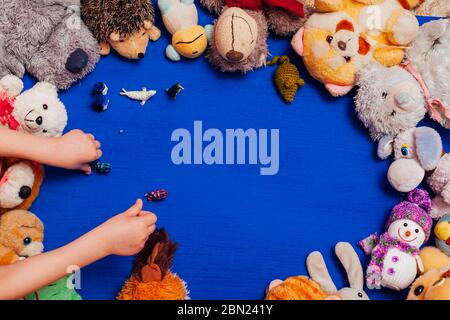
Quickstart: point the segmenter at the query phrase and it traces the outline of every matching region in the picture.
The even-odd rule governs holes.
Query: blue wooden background
[[[338,288],[348,284],[332,248],[339,240],[354,243],[373,232],[382,231],[389,209],[401,199],[389,186],[385,177],[389,162],[377,160],[374,145],[355,116],[351,95],[338,99],[331,98],[320,85],[307,75],[303,65],[290,48],[289,40],[272,38],[269,42],[271,55],[289,54],[307,82],[292,105],[283,104],[271,81],[276,68],[270,67],[252,72],[245,76],[221,73],[213,69],[204,58],[174,63],[165,60],[164,49],[170,38],[165,30],[160,40],[150,45],[145,59],[139,62],[126,61],[114,54],[102,59],[93,73],[61,96],[69,111],[69,129],[79,128],[92,133],[103,142],[104,160],[113,163],[113,172],[106,176],[94,175],[87,177],[80,173],[48,168],[41,194],[32,209],[44,221],[46,229],[45,250],[52,250],[71,241],[129,206],[146,192],[158,188],[167,188],[171,194],[165,202],[144,205],[159,216],[158,225],[167,229],[180,246],[173,269],[187,281],[193,299],[263,299],[266,285],[273,279],[306,274],[305,259],[309,252],[318,250],[322,252]],[[204,128],[280,128],[280,170],[277,176],[260,176],[257,166],[175,166],[171,161],[171,132],[178,128],[192,129],[194,120],[202,120]],[[84,299],[113,299],[130,273],[132,258],[109,257],[82,270],[82,288],[80,292]],[[91,109],[91,92],[94,82],[105,81],[110,89],[111,104],[107,112],[99,114]],[[139,89],[144,86],[159,92],[145,107],[119,95],[120,89]],[[176,82],[181,82],[186,89],[175,101],[169,101],[163,90]],[[403,299],[405,294],[384,290],[368,292],[372,299]],[[214,18],[201,9],[200,23],[210,23]],[[367,260],[357,248],[365,268]],[[448,148],[449,134],[445,132],[444,139]],[[29,88],[34,81],[27,77],[26,84]]]

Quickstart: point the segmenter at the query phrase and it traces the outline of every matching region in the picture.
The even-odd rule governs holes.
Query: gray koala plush
[[[0,0],[0,77],[11,74],[22,78],[26,70],[38,80],[51,83],[60,89],[66,89],[89,73],[95,66],[99,59],[99,52],[98,43],[79,17],[79,0]]]
[[[425,23],[420,29],[419,35],[406,52],[406,57],[410,64],[388,68],[374,63],[359,73],[357,82],[359,89],[355,99],[356,111],[359,118],[369,131],[372,138],[377,141],[385,136],[395,136],[402,132],[415,127],[425,116],[428,112],[432,118],[446,128],[450,128],[450,21],[445,19]],[[429,90],[429,95],[426,94],[425,90]]]

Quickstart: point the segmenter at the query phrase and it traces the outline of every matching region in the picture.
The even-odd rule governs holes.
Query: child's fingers
[[[88,164],[86,164],[82,166],[81,169],[85,174],[90,175],[92,173],[92,169],[90,165]]]
[[[95,141],[95,136],[91,134],[86,134],[89,139],[93,141]]]
[[[98,140],[94,140],[94,145],[96,149],[100,149],[101,148],[101,144]]]
[[[98,160],[99,159],[101,158],[103,154],[102,150],[98,149],[96,152],[96,156]]]
[[[125,210],[124,214],[131,217],[134,216],[139,216],[137,215],[141,212],[143,205],[143,203],[141,199],[138,199],[135,204],[126,211]]]
[[[153,225],[149,227],[149,231],[148,235],[150,236],[156,229],[156,225]]]
[[[141,213],[139,215],[140,219],[148,226],[154,225],[157,221],[157,216],[151,212],[141,211]]]

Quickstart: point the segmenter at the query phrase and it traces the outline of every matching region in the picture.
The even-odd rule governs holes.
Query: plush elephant
[[[390,165],[388,172],[388,179],[393,188],[400,192],[408,192],[418,187],[426,177],[426,182],[434,193],[435,197],[432,201],[432,208],[430,215],[436,219],[450,213],[450,154],[444,154],[441,136],[434,129],[427,127],[420,127],[407,130],[395,137],[386,136],[381,139],[378,146],[378,156],[384,160],[392,154],[394,154],[395,161]]]

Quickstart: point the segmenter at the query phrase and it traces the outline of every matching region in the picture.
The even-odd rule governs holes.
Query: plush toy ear
[[[443,147],[441,138],[437,131],[431,128],[427,127],[420,127],[415,130],[414,134],[416,146],[417,155],[422,166],[424,170],[429,171],[434,170],[437,166],[442,156],[443,151]]]
[[[359,290],[363,290],[364,275],[362,267],[359,258],[351,244],[347,242],[339,242],[335,248],[335,252],[347,273],[348,280],[351,288]]]
[[[325,88],[330,92],[332,96],[337,97],[343,96],[350,92],[353,88],[354,86],[352,85],[344,86],[333,84],[325,84]]]
[[[393,152],[393,148],[394,138],[390,135],[384,135],[380,140],[378,144],[377,153],[378,157],[383,160],[387,159]]]
[[[328,294],[333,294],[337,293],[337,289],[333,282],[329,273],[326,266],[325,262],[321,253],[316,251],[308,255],[306,263],[308,272],[312,280],[318,283],[322,290],[323,290]]]
[[[53,96],[57,97],[58,95],[58,90],[56,86],[50,83],[46,82],[39,82],[31,89],[35,90],[39,90],[37,91],[43,92],[47,94],[51,94]]]
[[[120,41],[120,34],[117,33],[117,32],[113,32],[110,34],[110,38],[109,36],[110,40],[111,40],[115,42]]]
[[[291,45],[294,50],[298,55],[303,56],[304,52],[304,41],[303,43],[304,32],[305,30],[303,26],[294,36],[291,42]]]

